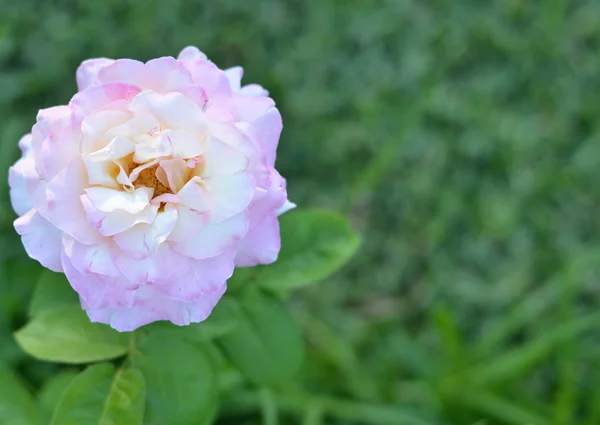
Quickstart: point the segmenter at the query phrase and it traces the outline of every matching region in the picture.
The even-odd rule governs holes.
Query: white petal
[[[186,130],[193,134],[199,135],[204,134],[206,126],[205,124],[202,110],[191,100],[182,94],[173,92],[163,95],[150,91],[143,91],[134,98],[130,105],[130,110],[139,115],[149,115],[155,117],[165,128]]]
[[[204,259],[214,257],[224,252],[229,249],[233,249],[246,234],[248,230],[248,221],[245,214],[240,214],[222,222],[207,224],[205,228],[194,238],[172,244],[173,249],[182,254],[197,259]]]
[[[134,258],[141,259],[146,258],[154,253],[157,249],[159,245],[166,241],[178,220],[177,209],[171,205],[167,205],[164,211],[157,214],[153,222],[149,224],[138,224],[127,230],[114,236],[114,240],[125,253]]]
[[[173,193],[178,193],[184,186],[189,179],[189,175],[191,170],[181,158],[176,158],[174,159],[162,160],[159,167],[156,172],[156,176],[163,185],[170,188]]]
[[[253,176],[249,173],[237,173],[239,174],[229,175],[217,176],[204,179],[204,183],[209,194],[212,206],[209,217],[211,221],[220,222],[241,212],[247,208],[253,198],[255,190],[255,181]]]
[[[118,210],[123,210],[129,213],[135,214],[140,212],[148,206],[153,194],[153,188],[142,187],[137,189],[132,192],[127,192],[101,187],[91,187],[93,188],[84,189],[89,199],[96,208],[103,212],[112,212]]]
[[[207,221],[207,214],[190,209],[182,205],[177,205],[178,219],[176,225],[167,240],[175,242],[196,238],[200,232],[204,229]]]
[[[207,177],[238,173],[247,169],[249,164],[248,158],[239,150],[231,146],[216,138],[212,137],[207,140],[204,166],[202,170],[202,176]]]
[[[108,212],[100,210],[91,202],[88,195],[81,195],[81,201],[85,210],[87,218],[92,225],[104,236],[112,236],[124,231],[140,223],[151,223],[155,219],[159,206],[150,204],[145,208],[138,212],[132,213],[122,209],[117,209]]]
[[[181,204],[200,213],[208,211],[210,207],[209,200],[207,193],[200,178],[194,177],[177,193]]]
[[[200,140],[195,136],[183,130],[167,130],[163,133],[164,137],[168,137],[173,148],[173,155],[185,159],[197,157],[203,153],[204,149]]]

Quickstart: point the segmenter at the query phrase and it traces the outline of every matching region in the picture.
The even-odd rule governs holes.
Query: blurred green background
[[[346,267],[330,280],[301,291],[290,302],[310,344],[309,357],[299,382],[309,396],[282,400],[283,424],[297,424],[297,413],[308,412],[303,424],[444,424],[453,425],[600,424],[600,327],[598,279],[600,271],[600,236],[597,217],[600,204],[600,2],[589,0],[230,0],[208,1],[184,0],[0,0],[0,175],[2,190],[0,211],[0,361],[15,369],[34,393],[57,366],[31,360],[13,343],[12,332],[24,323],[27,303],[39,268],[27,258],[12,228],[13,213],[8,202],[6,169],[17,159],[17,139],[31,128],[38,109],[68,102],[75,90],[74,71],[83,59],[100,56],[145,59],[176,54],[187,45],[196,45],[221,67],[243,65],[246,82],[259,82],[271,92],[285,118],[277,167],[287,179],[291,198],[300,205],[341,210],[364,236],[360,251]],[[249,400],[226,400],[218,424],[256,424],[260,415]]]

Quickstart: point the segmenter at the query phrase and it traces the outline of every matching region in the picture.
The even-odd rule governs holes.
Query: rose
[[[83,62],[76,73],[79,90],[67,105],[40,110],[32,132],[21,139],[22,158],[9,170],[12,205],[19,216],[14,225],[29,255],[54,272],[64,272],[92,321],[107,323],[119,331],[129,331],[156,320],[168,320],[180,326],[206,319],[226,289],[226,282],[235,268],[275,262],[280,246],[278,215],[294,206],[287,199],[285,181],[274,168],[277,145],[282,127],[281,116],[268,92],[258,85],[241,86],[242,69],[238,67],[222,71],[195,47],[186,47],[177,58],[165,57],[144,63],[127,59],[94,59]]]

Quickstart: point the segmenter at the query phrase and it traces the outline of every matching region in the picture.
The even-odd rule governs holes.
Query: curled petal
[[[188,181],[185,185],[177,194],[181,204],[199,213],[203,213],[209,211],[210,207],[210,200],[201,178],[195,177]]]
[[[170,188],[173,193],[178,193],[184,186],[188,180],[191,171],[184,160],[180,158],[176,158],[174,159],[170,159],[162,160],[158,169],[157,170],[156,175],[163,185]]]
[[[145,187],[139,188],[130,193],[101,187],[93,187],[85,190],[88,198],[96,209],[103,212],[113,212],[117,210],[123,210],[129,213],[133,214],[141,212],[148,206],[153,194],[153,189]]]
[[[89,221],[97,230],[102,236],[113,236],[141,223],[151,223],[155,219],[159,206],[157,205],[149,204],[141,210],[133,213],[125,209],[119,208],[111,209],[112,205],[105,205],[101,204],[106,211],[99,208],[91,200],[89,194],[81,195],[81,201],[87,217]],[[130,205],[129,208],[138,208],[134,205]],[[121,192],[119,193],[131,194],[127,192]]]

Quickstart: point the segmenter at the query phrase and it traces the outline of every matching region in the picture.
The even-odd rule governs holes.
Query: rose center
[[[153,198],[155,198],[166,193],[173,193],[170,188],[166,186],[157,178],[156,173],[158,165],[153,167],[147,168],[140,172],[135,182],[135,187],[146,187],[154,189]]]

